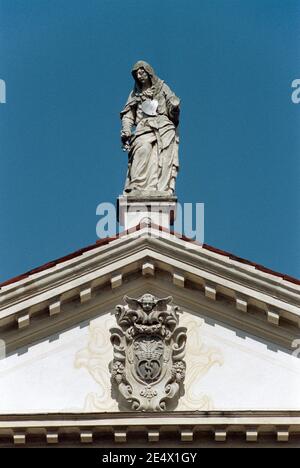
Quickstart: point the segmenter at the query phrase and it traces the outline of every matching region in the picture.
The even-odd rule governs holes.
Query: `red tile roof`
[[[17,282],[34,274],[48,269],[56,265],[77,257],[86,252],[107,244],[132,232],[139,230],[149,225],[145,223],[140,223],[139,225],[128,230],[120,233],[115,236],[97,240],[96,243],[90,245],[73,252],[65,256],[49,262],[22,274],[0,283],[0,288],[7,285]],[[167,232],[185,241],[200,245],[205,249],[224,256],[241,263],[254,266],[258,270],[283,279],[292,283],[300,285],[300,280],[291,276],[274,271],[259,264],[237,256],[231,253],[213,247],[207,244],[201,244],[183,235],[151,223],[151,227],[153,227],[164,232]]]

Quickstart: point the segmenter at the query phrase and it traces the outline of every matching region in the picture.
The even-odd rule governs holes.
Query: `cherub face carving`
[[[156,305],[156,301],[154,296],[150,294],[145,294],[139,299],[139,303],[142,308],[146,313],[151,312]]]

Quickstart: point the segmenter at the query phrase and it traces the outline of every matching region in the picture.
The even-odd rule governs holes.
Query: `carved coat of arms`
[[[116,307],[116,318],[118,326],[110,329],[111,335],[111,341],[114,347],[114,358],[111,370],[112,378],[116,383],[119,391],[132,410],[141,411],[163,411],[168,409],[168,403],[174,402],[179,395],[179,391],[185,376],[185,364],[183,360],[185,352],[186,336],[186,328],[178,326],[179,320],[179,308],[171,305],[172,297],[160,299],[156,298],[150,294],[144,294],[141,298],[135,299],[124,296],[125,306],[120,305]]]

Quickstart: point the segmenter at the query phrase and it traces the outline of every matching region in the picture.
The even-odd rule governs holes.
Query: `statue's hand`
[[[179,109],[180,104],[180,100],[176,95],[172,96],[167,100],[167,104],[170,108],[175,110]]]
[[[129,151],[130,149],[130,140],[131,134],[130,132],[126,132],[122,131],[121,134],[121,138],[122,146],[124,151]]]
[[[131,133],[130,132],[126,132],[122,131],[121,134],[121,141],[124,146],[127,143],[131,136]]]

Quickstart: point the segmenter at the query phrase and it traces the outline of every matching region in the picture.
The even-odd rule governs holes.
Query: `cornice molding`
[[[288,327],[284,325],[276,326],[267,320],[266,314],[262,311],[257,315],[238,310],[234,303],[223,302],[222,300],[213,300],[206,296],[203,290],[188,287],[179,287],[174,284],[171,276],[159,271],[159,278],[151,276],[145,277],[141,274],[113,289],[108,284],[104,287],[99,289],[88,301],[81,303],[78,295],[71,301],[61,304],[59,313],[52,315],[44,309],[39,313],[36,321],[34,316],[25,327],[17,328],[17,324],[2,329],[1,338],[5,340],[7,353],[9,354],[20,348],[29,346],[49,336],[56,335],[68,329],[79,325],[104,313],[112,312],[117,304],[121,302],[125,294],[138,297],[146,291],[158,297],[166,296],[171,294],[174,298],[174,303],[182,308],[186,312],[198,315],[203,318],[212,319],[230,328],[234,328],[249,336],[256,336],[283,349],[292,354],[291,342],[300,337],[300,329],[296,327]]]
[[[255,442],[259,443],[267,440],[269,444],[274,445],[284,443],[299,443],[300,431],[300,411],[236,411],[212,412],[167,412],[163,414],[150,412],[133,413],[129,412],[119,413],[100,413],[40,414],[0,415],[0,446],[7,445],[15,445],[36,444],[45,446],[50,443],[65,444],[97,443],[101,442],[110,445],[125,443],[136,442],[137,437],[144,439],[144,443],[149,443],[155,431],[155,442],[159,442],[161,435],[165,439],[177,444],[188,442],[193,442],[200,445],[203,441],[216,443],[221,442],[229,444],[238,440],[245,442]]]
[[[106,294],[121,290],[135,289],[134,285],[130,285],[130,281],[136,282],[138,278],[151,279],[157,283],[158,274],[166,275],[175,292],[184,301],[191,297],[191,302],[197,304],[201,300],[209,310],[219,317],[243,329],[251,324],[252,333],[258,332],[269,339],[286,346],[288,341],[299,336],[300,318],[300,287],[276,277],[256,270],[250,265],[245,265],[172,236],[160,232],[155,238],[150,228],[126,235],[110,243],[84,253],[80,256],[59,264],[54,267],[2,288],[1,292],[0,325],[7,335],[8,328],[14,329],[14,343],[18,334],[22,342],[25,335],[40,334],[32,331],[38,326],[33,322],[38,315],[51,319],[53,323],[64,323],[64,315],[69,322],[70,307],[77,310],[74,316],[86,317],[87,311],[92,309],[95,302],[99,308],[99,300],[95,297],[100,294],[102,300]],[[221,304],[221,296],[227,297],[230,305]],[[248,309],[254,307],[258,314],[248,314]],[[126,289],[122,288],[123,282],[127,278]],[[45,320],[40,320],[40,326],[44,326]],[[229,311],[224,315],[224,308]]]

